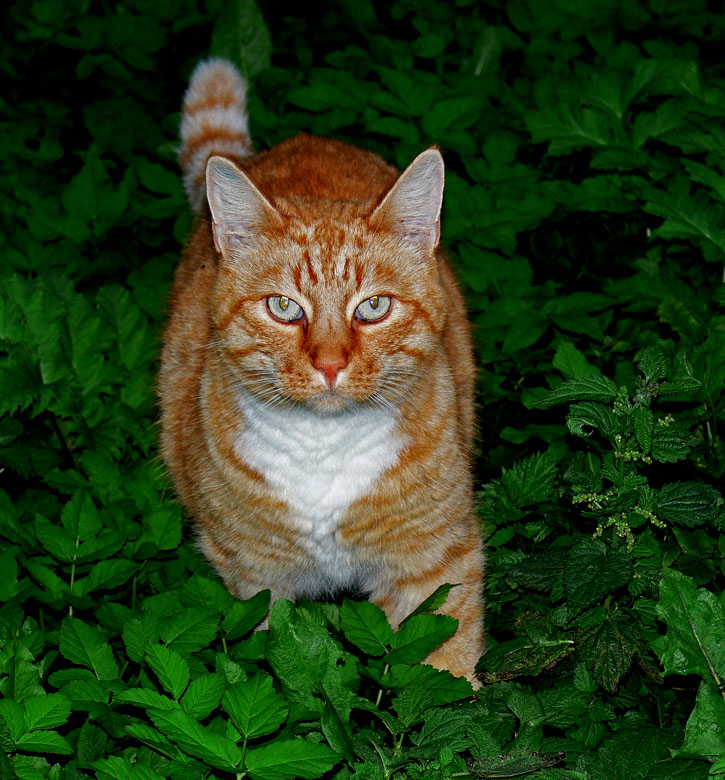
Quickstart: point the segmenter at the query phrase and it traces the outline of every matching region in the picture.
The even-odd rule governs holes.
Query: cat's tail
[[[193,73],[184,99],[180,132],[181,142],[179,157],[184,183],[191,207],[195,215],[202,212],[206,202],[205,173],[208,158],[214,154],[235,158],[243,158],[253,153],[248,128],[246,98],[247,83],[231,62],[220,58],[211,58],[198,64]]]

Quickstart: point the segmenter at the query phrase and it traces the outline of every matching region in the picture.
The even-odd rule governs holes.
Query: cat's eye
[[[304,315],[303,309],[293,300],[285,296],[276,295],[267,297],[267,306],[269,311],[275,318],[284,322],[294,322],[302,319]]]
[[[375,322],[384,318],[390,310],[391,300],[390,296],[379,295],[375,295],[362,302],[357,308],[355,312],[356,319],[366,322]]]

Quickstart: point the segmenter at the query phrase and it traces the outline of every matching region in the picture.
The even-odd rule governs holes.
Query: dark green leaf
[[[566,567],[564,580],[571,612],[575,614],[597,601],[607,594],[626,584],[631,578],[634,572],[631,557],[623,551],[608,549],[602,541],[593,539],[583,539],[570,551]]]
[[[276,742],[267,746],[248,750],[246,757],[246,768],[253,780],[290,780],[298,777],[313,780],[320,777],[337,763],[340,757],[324,744],[318,744],[299,739]]]
[[[347,639],[369,655],[380,656],[387,650],[393,635],[393,631],[383,611],[372,602],[362,602],[345,599],[340,612],[342,630]]]
[[[235,725],[245,739],[262,736],[274,732],[286,719],[288,708],[283,696],[274,690],[272,678],[262,672],[248,679],[237,683],[224,692],[222,705],[231,717]]]
[[[415,615],[408,619],[393,636],[391,640],[391,650],[384,658],[387,664],[410,663],[416,663],[421,661],[433,650],[454,633],[458,625],[458,620],[447,615],[429,614]]]
[[[547,408],[556,404],[585,400],[598,401],[604,403],[609,403],[615,399],[617,392],[616,386],[610,378],[599,376],[588,376],[567,381],[547,394],[536,406],[543,408]]]

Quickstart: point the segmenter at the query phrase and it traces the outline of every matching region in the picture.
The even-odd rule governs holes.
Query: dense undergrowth
[[[2,12],[2,251],[0,313],[0,773],[3,778],[255,778],[383,778],[500,777],[693,780],[725,774],[725,626],[723,509],[725,342],[723,263],[725,259],[725,78],[721,54],[725,16],[701,0],[595,0],[392,1],[262,5],[263,17],[251,0],[128,0],[124,2],[9,2]],[[448,166],[442,237],[467,293],[481,363],[479,505],[488,552],[487,597],[489,649],[480,666],[485,686],[473,699],[468,683],[415,663],[453,630],[449,620],[430,613],[446,594],[440,592],[393,634],[382,613],[366,602],[275,604],[268,631],[252,633],[268,609],[267,594],[236,603],[205,564],[159,463],[156,445],[154,379],[165,296],[190,221],[174,160],[179,104],[189,72],[210,46],[238,61],[251,77],[251,127],[259,149],[301,130],[347,139],[403,166],[427,145],[439,144]]]

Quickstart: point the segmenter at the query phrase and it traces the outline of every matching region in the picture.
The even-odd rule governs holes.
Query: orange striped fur
[[[442,582],[457,583],[442,610],[460,620],[456,634],[429,656],[428,662],[474,681],[474,667],[483,650],[482,547],[473,506],[471,468],[474,369],[469,329],[461,296],[448,265],[437,249],[444,166],[437,150],[425,150],[401,175],[377,156],[336,141],[301,135],[252,156],[245,111],[244,82],[229,63],[214,59],[197,67],[185,98],[180,158],[190,201],[199,218],[175,277],[159,379],[163,453],[181,498],[196,521],[202,548],[233,594],[246,599],[264,587],[275,597],[326,596],[340,588],[359,587],[384,609],[394,627]]]

